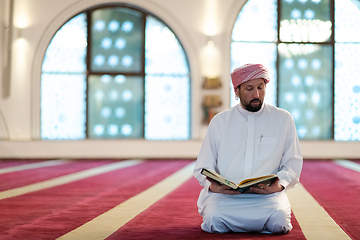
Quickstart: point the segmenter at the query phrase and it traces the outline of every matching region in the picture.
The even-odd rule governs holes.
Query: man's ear
[[[235,88],[235,93],[238,98],[240,94],[239,95],[240,90],[240,86],[239,86]]]

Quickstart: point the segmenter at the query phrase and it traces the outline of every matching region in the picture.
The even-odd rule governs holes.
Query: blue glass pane
[[[244,64],[251,63],[259,63],[263,65],[268,68],[270,76],[271,81],[267,85],[266,89],[265,102],[272,105],[276,106],[276,95],[277,81],[276,60],[277,52],[275,43],[252,43],[236,42],[231,43],[231,68],[232,70]],[[239,100],[235,100],[235,96],[231,83],[231,107],[239,103]]]
[[[153,140],[185,140],[190,138],[190,81],[189,77],[168,77],[150,76],[148,75],[145,80],[145,138]]]
[[[145,69],[146,74],[152,74],[179,75],[177,74],[185,75],[189,74],[189,70],[185,53],[183,49],[178,40],[174,34],[168,27],[158,20],[148,15],[146,23],[146,33],[145,56],[146,60]]]
[[[87,40],[87,31],[86,14],[80,14],[70,20],[61,27],[57,32],[51,41],[48,47],[43,61],[42,70],[43,72],[64,73],[84,73],[86,70],[86,64],[85,60],[86,56]]]
[[[310,44],[279,44],[279,107],[286,109],[291,113],[295,121],[299,138],[309,140],[330,139],[332,136],[332,98],[333,94],[332,73],[332,50],[331,46]]]
[[[281,0],[280,32],[280,40],[287,42],[325,42],[330,41],[332,23],[330,19],[331,15],[331,11],[330,0],[301,0],[297,1],[293,0]]]
[[[88,105],[89,103],[88,120],[88,134],[89,138],[101,139],[122,138],[142,138],[143,134],[143,78],[119,75],[115,76],[105,75],[100,76],[92,75],[89,78]]]
[[[335,3],[335,41],[340,42],[360,42],[360,3],[358,0],[357,2],[349,0],[336,0]]]
[[[143,14],[135,10],[117,7],[117,8],[96,9],[92,14],[92,29],[91,66],[91,70],[101,72],[138,72],[142,71],[143,41]]]
[[[277,39],[277,0],[249,0],[244,6],[239,14],[234,26],[232,34],[232,41],[262,41],[275,42]]]
[[[360,140],[360,79],[359,75],[360,63],[360,43],[352,43],[344,44],[335,44],[335,104],[334,108],[335,108],[334,136],[335,140],[348,141]]]
[[[83,74],[51,74],[43,73],[41,79],[41,139],[82,139],[86,138],[86,76]]]

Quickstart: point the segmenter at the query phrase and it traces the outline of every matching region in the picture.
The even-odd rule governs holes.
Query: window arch
[[[358,1],[344,0],[248,0],[239,14],[235,23],[232,34],[231,57],[232,69],[247,62],[261,62],[269,68],[273,85],[268,85],[266,102],[288,110],[292,115],[295,121],[299,138],[303,140],[325,140],[332,139],[344,141],[360,140],[360,80],[356,72],[359,67],[360,36],[359,32],[360,13]],[[236,104],[232,93],[232,105]]]
[[[172,31],[158,18],[142,10],[133,7],[118,5],[93,8],[77,15],[64,24],[55,34],[46,51],[42,66],[41,87],[41,139],[105,139],[140,138],[162,140],[172,139],[177,140],[190,139],[190,72],[186,54],[179,41]]]

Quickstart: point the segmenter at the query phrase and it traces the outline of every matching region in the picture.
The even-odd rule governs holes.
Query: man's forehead
[[[260,85],[264,85],[265,84],[265,80],[261,78],[259,78],[257,79],[251,80],[246,82],[241,85],[246,86],[253,86],[257,85],[256,86]]]

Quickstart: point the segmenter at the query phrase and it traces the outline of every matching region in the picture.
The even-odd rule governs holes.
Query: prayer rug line
[[[71,162],[71,160],[62,159],[58,159],[58,160],[45,161],[34,163],[27,164],[16,166],[4,168],[0,169],[0,174],[8,173],[13,172],[27,170],[45,167],[61,165],[61,164],[65,164]]]
[[[335,160],[334,163],[338,165],[355,171],[360,172],[360,164],[358,164],[358,163],[347,160]]]
[[[21,195],[57,186],[65,184],[90,177],[116,170],[122,168],[133,166],[141,163],[143,160],[126,160],[128,161],[123,161],[94,168],[85,170],[78,172],[59,177],[37,183],[32,184],[25,186],[4,191],[0,192],[0,200]]]
[[[108,237],[132,219],[145,210],[188,180],[193,176],[194,163],[189,164],[183,168],[156,184],[146,190],[122,203],[110,210],[68,233],[57,239],[63,240],[68,239],[80,239],[95,240],[104,239]]]
[[[292,210],[307,240],[314,240],[323,239],[332,240],[347,239],[352,240],[342,229],[328,214],[318,203],[304,187],[300,182],[294,187],[296,188],[288,190],[288,196],[291,204]]]

